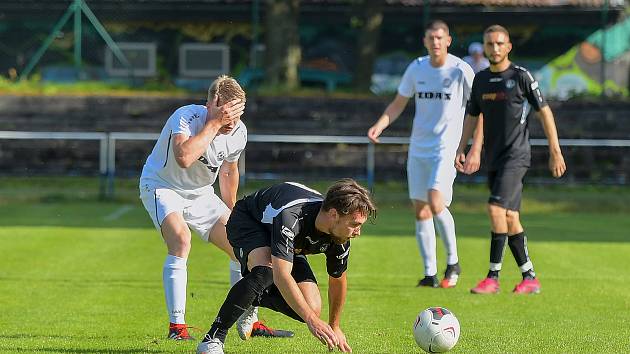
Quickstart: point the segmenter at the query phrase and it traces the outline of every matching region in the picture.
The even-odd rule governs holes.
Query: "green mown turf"
[[[515,296],[510,292],[521,277],[511,255],[507,251],[501,278],[501,293],[491,296],[471,295],[468,290],[487,273],[489,232],[483,203],[488,194],[481,188],[458,188],[452,210],[457,224],[460,260],[463,270],[458,286],[453,289],[414,288],[421,272],[421,263],[413,232],[413,215],[404,201],[404,188],[379,186],[381,208],[375,225],[366,225],[360,238],[353,242],[348,275],[349,289],[342,326],[355,353],[408,353],[421,352],[414,342],[411,329],[417,313],[428,306],[444,306],[453,311],[460,321],[462,334],[453,352],[488,353],[630,353],[630,219],[627,212],[614,206],[623,204],[615,196],[628,196],[627,189],[603,190],[553,188],[553,193],[531,192],[536,198],[525,199],[523,221],[529,236],[529,250],[543,288],[541,295]],[[165,247],[135,195],[117,202],[75,201],[70,198],[8,198],[14,189],[0,184],[0,353],[154,353],[193,352],[197,342],[176,343],[165,340],[168,319],[166,315],[161,282],[161,272]],[[198,328],[193,334],[199,337],[207,330],[228,290],[228,259],[216,249],[194,238],[188,266],[189,274],[187,321]],[[304,325],[263,308],[259,315],[271,325],[296,331],[294,339],[240,341],[234,330],[229,332],[226,353],[325,353],[325,347],[312,337]],[[310,261],[319,279],[325,305],[327,292],[324,257],[312,256]],[[442,244],[438,241],[439,272],[443,271],[445,259]],[[392,202],[395,192],[403,195],[402,201]],[[612,204],[600,204],[607,192]]]

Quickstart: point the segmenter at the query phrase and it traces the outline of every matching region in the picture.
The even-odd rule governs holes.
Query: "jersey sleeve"
[[[294,250],[294,239],[300,230],[300,215],[294,210],[289,208],[280,212],[273,220],[271,240],[271,254],[286,261],[293,262]]]
[[[244,150],[246,146],[247,142],[247,130],[245,124],[241,123],[237,126],[237,130],[234,131],[232,136],[235,140],[235,144],[236,148],[228,154],[229,155],[224,159],[229,162],[234,162],[239,159],[241,154]]]
[[[416,64],[416,60],[410,64],[408,66],[404,73],[398,88],[398,94],[405,97],[412,97],[415,93],[415,89],[413,77],[413,68]]]
[[[327,273],[331,276],[335,278],[339,278],[347,269],[350,249],[350,243],[349,241],[342,245],[334,244],[331,245],[326,253],[326,261]]]
[[[474,78],[472,82],[470,97],[467,104],[466,113],[472,116],[477,116],[481,113],[481,109],[479,99],[479,93],[481,82],[479,73]]]
[[[542,94],[540,90],[539,83],[533,77],[529,71],[523,69],[521,72],[521,79],[522,89],[525,96],[527,100],[536,111],[540,111],[544,107],[548,104],[547,103]]]
[[[463,79],[463,96],[464,104],[470,100],[473,83],[475,74],[472,68],[467,62],[462,63]]]
[[[193,136],[193,129],[192,124],[196,120],[193,112],[185,107],[182,107],[174,112],[169,119],[171,134],[183,134],[187,136]]]

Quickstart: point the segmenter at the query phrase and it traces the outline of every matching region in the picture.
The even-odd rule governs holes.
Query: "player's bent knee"
[[[506,209],[501,206],[493,204],[488,204],[487,207],[488,212],[490,216],[495,217],[504,217],[508,214],[506,214]]]
[[[183,233],[179,234],[174,234],[164,235],[164,237],[169,253],[179,257],[187,258],[191,248],[191,238],[190,234]]]
[[[520,216],[519,212],[510,210],[507,210],[506,215],[509,224],[510,223],[518,223],[519,221]]]
[[[423,204],[419,205],[417,202],[415,206],[416,215],[416,219],[419,220],[427,220],[432,218],[433,214],[431,208],[428,204]]]
[[[252,287],[258,296],[260,296],[264,290],[273,284],[273,275],[272,268],[265,266],[255,266],[247,276],[248,282]]]
[[[436,215],[440,213],[444,210],[445,206],[443,203],[440,202],[430,203],[430,210],[432,214],[432,215]]]

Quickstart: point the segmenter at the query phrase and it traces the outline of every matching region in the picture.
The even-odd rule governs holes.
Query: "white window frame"
[[[204,78],[215,77],[222,74],[229,74],[230,68],[229,46],[227,44],[217,43],[185,43],[179,46],[179,75],[183,77],[194,78]],[[221,54],[222,68],[217,70],[211,69],[202,70],[196,69],[190,69],[186,68],[186,57],[190,52],[190,50],[220,50]]]
[[[112,51],[109,47],[106,48],[105,57],[105,68],[107,73],[112,76],[129,76],[131,75],[141,77],[151,77],[156,75],[156,59],[157,47],[156,43],[148,42],[118,42],[117,45],[124,54],[124,50],[146,50],[148,54],[148,65],[144,68],[133,68],[131,71],[126,68],[115,68],[113,65],[115,59],[117,59]]]

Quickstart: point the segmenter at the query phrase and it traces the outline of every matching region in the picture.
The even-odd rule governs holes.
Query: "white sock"
[[[242,280],[241,270],[241,266],[239,262],[238,261],[234,261],[230,259],[229,267],[230,271],[230,285],[232,286],[237,283],[241,278]]]
[[[455,226],[454,220],[448,208],[446,208],[436,215],[434,215],[434,221],[437,229],[444,243],[447,254],[447,264],[452,265],[458,263],[458,259],[456,239]]]
[[[435,230],[432,218],[425,220],[416,220],[416,239],[423,259],[425,276],[431,276],[436,275],[437,271],[436,250],[436,243]]]
[[[187,259],[171,255],[167,255],[163,268],[163,284],[165,292],[166,303],[170,322],[177,324],[185,324],[186,291],[187,281]]]

